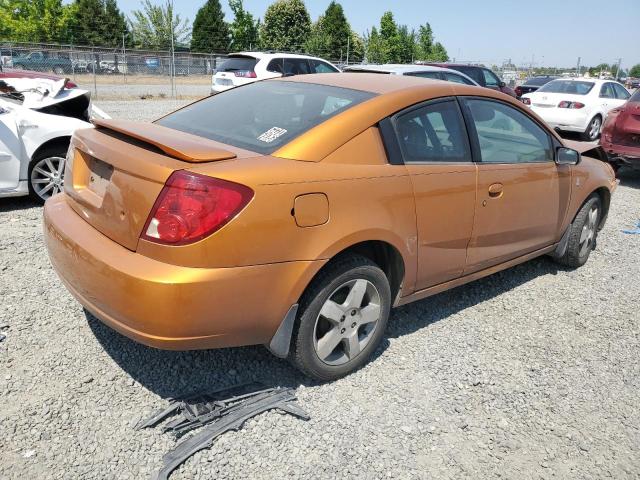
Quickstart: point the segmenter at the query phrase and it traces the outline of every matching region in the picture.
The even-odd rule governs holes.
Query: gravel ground
[[[0,330],[8,335],[0,345],[0,478],[103,479],[148,478],[175,441],[153,430],[133,431],[137,421],[165,403],[167,398],[206,388],[212,389],[250,380],[297,387],[300,403],[313,417],[308,423],[272,411],[249,421],[241,431],[224,435],[209,449],[194,455],[171,479],[238,478],[501,478],[622,479],[640,478],[640,318],[637,301],[640,296],[640,236],[621,233],[640,219],[640,175],[625,174],[613,200],[609,221],[599,237],[598,247],[584,268],[567,272],[545,257],[392,312],[387,336],[370,365],[344,379],[325,385],[310,383],[285,362],[276,359],[260,347],[194,352],[163,352],[135,344],[86,315],[61,284],[51,268],[42,241],[40,208],[25,200],[0,199]],[[106,101],[100,106],[120,117],[153,118],[171,109],[167,102],[148,102],[126,104],[126,112]]]

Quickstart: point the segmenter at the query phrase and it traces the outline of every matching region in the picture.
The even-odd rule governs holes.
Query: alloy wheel
[[[41,159],[33,166],[30,177],[30,182],[34,192],[43,200],[46,200],[52,196],[62,191],[64,183],[64,178],[65,158],[55,156]]]
[[[594,205],[589,212],[581,233],[579,244],[579,255],[582,257],[592,248],[596,234],[598,215],[599,211],[596,205]]]
[[[597,116],[591,121],[588,133],[589,137],[592,141],[597,139],[601,126],[601,121],[600,117]]]
[[[364,279],[349,280],[337,288],[324,303],[316,320],[314,330],[314,348],[319,359],[326,364],[335,366],[342,365],[353,360],[368,344],[377,328],[382,312],[380,294],[374,284]]]

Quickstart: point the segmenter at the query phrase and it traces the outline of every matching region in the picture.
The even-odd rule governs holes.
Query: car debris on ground
[[[165,424],[162,432],[171,432],[180,437],[190,431],[201,427],[208,426],[200,432],[179,443],[174,449],[164,455],[162,468],[151,477],[155,480],[166,480],[176,468],[197,452],[211,446],[215,438],[229,431],[240,429],[247,420],[269,410],[278,409],[304,420],[309,420],[310,416],[296,404],[295,389],[279,387],[268,388],[258,383],[250,383],[208,393],[198,393],[182,400],[172,400],[168,406],[137,425],[135,429],[152,428],[178,413],[178,417]]]
[[[639,220],[636,224],[636,228],[634,229],[630,229],[622,230],[623,233],[628,234],[640,234],[640,222]]]

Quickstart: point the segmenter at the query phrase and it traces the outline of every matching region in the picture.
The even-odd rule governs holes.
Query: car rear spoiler
[[[608,156],[604,149],[599,145],[595,145],[591,143],[587,142],[583,142],[568,140],[563,140],[564,145],[569,148],[573,149],[577,151],[582,155],[598,159],[602,161],[607,162],[608,160]]]
[[[159,149],[167,155],[186,162],[195,163],[201,163],[232,159],[236,158],[236,154],[222,148],[220,143],[205,138],[171,129],[154,123],[138,122],[122,120],[95,119],[94,123],[97,128],[109,130],[149,144]]]

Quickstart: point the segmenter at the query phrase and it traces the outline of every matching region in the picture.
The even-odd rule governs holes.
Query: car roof
[[[291,53],[283,52],[268,52],[245,51],[241,52],[235,52],[228,55],[228,57],[252,57],[257,59],[261,59],[284,58],[282,57],[293,58],[316,59],[328,62],[328,61],[318,57],[307,55]]]
[[[409,72],[432,72],[447,71],[450,69],[445,69],[440,67],[411,64],[362,64],[358,65],[352,65],[344,68],[347,71],[364,71],[402,74]]]

